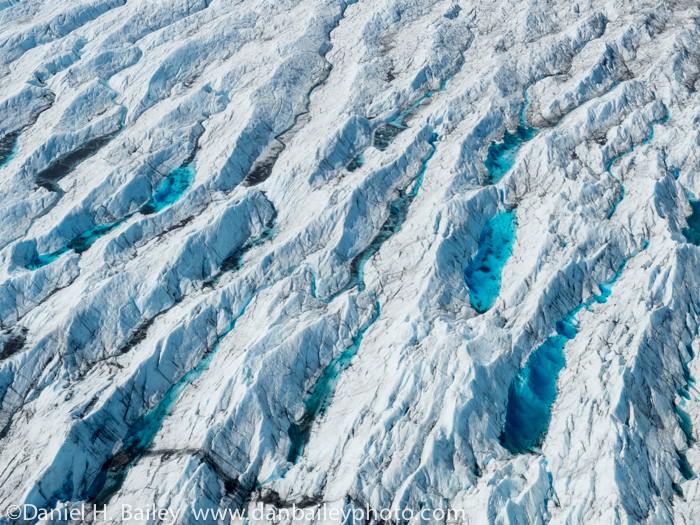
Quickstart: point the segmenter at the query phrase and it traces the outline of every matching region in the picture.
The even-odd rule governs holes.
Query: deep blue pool
[[[80,253],[86,251],[100,238],[116,228],[123,223],[126,219],[119,220],[96,226],[85,231],[73,238],[67,245],[49,253],[41,254],[37,254],[31,262],[26,265],[26,269],[35,270],[50,264],[64,254],[73,251]]]
[[[0,167],[1,167],[8,163],[13,157],[16,151],[17,143],[19,132],[14,132],[7,134],[0,139]]]
[[[172,170],[159,184],[148,201],[141,207],[140,212],[144,214],[157,213],[178,201],[188,190],[194,178],[194,168],[192,163]],[[80,253],[88,250],[98,239],[112,231],[133,215],[129,214],[121,219],[111,222],[95,226],[81,233],[75,237],[66,245],[50,253],[38,254],[25,267],[30,270],[35,270],[50,264],[64,254],[73,251]]]
[[[513,133],[506,131],[501,142],[494,142],[490,144],[484,164],[487,171],[486,183],[490,184],[494,184],[501,180],[504,175],[513,167],[519,151],[523,144],[533,139],[538,134],[538,129],[521,123]]]
[[[480,235],[477,253],[465,270],[465,281],[468,288],[472,307],[479,313],[483,313],[492,307],[500,292],[502,270],[512,253],[512,248],[516,232],[516,219],[514,211],[505,211],[497,214],[487,222]]]
[[[565,356],[564,351],[566,343],[576,337],[578,330],[576,317],[584,309],[588,309],[595,303],[605,303],[611,295],[612,286],[620,279],[627,259],[618,268],[611,278],[599,285],[599,292],[577,306],[555,323],[555,334],[547,337],[543,343],[531,353],[525,365],[517,374],[509,389],[505,425],[500,438],[501,444],[512,453],[516,454],[538,450],[544,440],[551,418],[551,408],[556,398],[558,376],[565,364]]]
[[[173,170],[165,177],[162,180],[155,189],[150,199],[145,203],[141,209],[141,213],[146,214],[157,213],[177,202],[185,193],[191,185],[194,178],[195,172],[193,164],[188,164],[177,168]]]
[[[700,245],[700,201],[696,200],[691,200],[689,201],[691,208],[691,214],[686,219],[687,223],[687,227],[682,230],[682,232],[688,242],[696,245]]]

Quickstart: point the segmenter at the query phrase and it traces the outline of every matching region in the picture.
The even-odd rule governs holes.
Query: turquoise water
[[[399,196],[389,204],[389,213],[379,232],[365,249],[356,256],[351,262],[350,269],[351,277],[349,286],[337,293],[341,293],[350,287],[357,286],[360,291],[364,290],[364,267],[366,263],[381,247],[388,239],[401,229],[406,219],[410,206],[417,195],[423,183],[428,164],[436,152],[436,143],[439,137],[434,132],[429,138],[428,142],[430,147],[428,154],[421,161],[421,165],[410,189],[406,192],[400,192]]]
[[[157,213],[170,206],[179,200],[191,186],[195,173],[194,166],[191,164],[181,166],[171,171],[159,184],[156,188],[151,197],[143,206],[140,211],[144,214],[148,214]]]
[[[506,131],[501,142],[491,142],[484,164],[487,171],[487,184],[494,184],[501,180],[504,175],[513,167],[519,151],[523,144],[533,139],[537,135],[538,130],[529,126],[520,124],[513,133]]]
[[[391,120],[379,126],[375,131],[373,137],[373,146],[380,151],[385,151],[397,136],[409,127],[408,121],[425,102],[432,98],[436,91],[429,90]],[[437,91],[445,91],[448,80],[443,80]]]
[[[210,350],[197,365],[185,374],[167,390],[158,404],[142,416],[133,424],[127,437],[118,451],[104,463],[99,474],[83,499],[96,504],[106,504],[122,485],[129,471],[150,448],[165,419],[171,412],[180,395],[185,388],[199,377],[208,369],[220,346],[221,341],[235,328],[237,322],[244,314],[252,299],[252,294],[246,301],[230,324],[216,339]]]
[[[700,245],[700,201],[696,200],[690,200],[689,203],[691,207],[691,214],[686,218],[687,222],[687,227],[682,230],[682,233],[688,242],[696,245]]]
[[[380,303],[375,299],[373,312],[367,323],[361,327],[352,339],[352,344],[329,362],[309,392],[304,402],[304,413],[300,420],[291,424],[288,431],[291,444],[287,460],[292,463],[296,463],[302,455],[309,438],[313,423],[316,419],[324,413],[333,398],[338,381],[341,375],[348,367],[359,349],[365,334],[370,327],[380,317]]]
[[[486,159],[483,161],[487,172],[486,180],[487,184],[494,184],[500,181],[506,173],[508,173],[515,163],[520,148],[527,142],[531,140],[539,133],[539,129],[529,126],[527,122],[526,114],[529,103],[527,95],[527,88],[525,88],[523,95],[524,100],[519,119],[519,125],[513,133],[506,130],[502,140],[498,142],[492,142],[489,146]]]
[[[127,219],[121,219],[112,222],[96,226],[82,233],[70,241],[68,245],[69,249],[73,250],[77,253],[81,253],[88,250],[97,240],[122,224]]]
[[[263,244],[274,236],[275,232],[274,222],[275,218],[274,216],[267,224],[265,229],[259,235],[245,243],[235,250],[224,259],[221,265],[220,272],[238,271],[242,267],[244,256],[252,249]]]
[[[625,194],[625,188],[621,181],[619,181],[620,183],[619,189],[614,201],[607,215],[607,219],[611,219],[615,213],[619,205],[624,198]]]
[[[96,226],[80,234],[72,239],[66,246],[62,247],[55,251],[43,254],[37,254],[30,263],[26,264],[26,268],[30,270],[36,270],[49,264],[56,260],[64,254],[73,251],[80,253],[86,251],[100,238],[116,228],[124,222],[126,218],[116,221]]]
[[[683,410],[677,403],[674,408],[679,426],[680,427],[689,446],[694,443],[693,431],[692,426],[692,422],[688,413]]]
[[[595,303],[605,303],[610,296],[612,287],[621,275],[627,260],[625,260],[611,278],[599,285],[600,293],[579,304],[556,323],[555,334],[548,337],[530,356],[525,365],[518,373],[509,389],[505,426],[500,438],[501,444],[513,454],[535,451],[539,448],[546,434],[551,418],[551,408],[557,396],[557,382],[559,373],[565,365],[564,349],[567,342],[575,338],[578,332],[577,317],[581,310],[588,309]]]
[[[43,254],[37,254],[26,266],[27,269],[32,270],[36,270],[45,266],[51,263],[56,260],[61,256],[71,250],[66,246],[59,249],[55,251]]]
[[[516,231],[515,215],[513,211],[500,212],[487,222],[480,236],[476,255],[465,271],[465,280],[469,291],[471,306],[479,313],[483,313],[492,307],[500,291],[502,270],[511,254]]]
[[[172,170],[160,183],[154,191],[150,199],[141,207],[140,212],[144,214],[157,213],[178,201],[190,187],[194,177],[194,168],[192,163]],[[119,220],[96,226],[76,236],[66,245],[52,252],[43,254],[37,254],[25,267],[30,270],[36,270],[53,262],[66,253],[73,251],[81,253],[89,249],[98,239],[112,231],[132,216],[132,213]]]
[[[15,132],[7,134],[0,139],[0,168],[6,164],[11,161],[14,156],[16,152],[17,146],[17,140],[20,132]]]

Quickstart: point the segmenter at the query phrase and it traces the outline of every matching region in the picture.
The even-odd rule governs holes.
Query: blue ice
[[[502,270],[512,253],[512,248],[516,232],[515,212],[511,211],[505,211],[497,214],[488,221],[482,231],[479,239],[477,253],[465,270],[465,279],[469,292],[471,305],[479,313],[483,313],[492,307],[500,292]]]

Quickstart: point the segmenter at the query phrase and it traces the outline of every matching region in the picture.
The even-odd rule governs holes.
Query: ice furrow
[[[55,160],[45,169],[37,173],[36,178],[37,184],[52,192],[63,193],[57,182],[69,173],[79,164],[88,158],[96,154],[113,139],[114,133],[107,135],[91,139],[70,153],[64,155]]]
[[[9,522],[10,505],[26,503],[55,510],[105,504],[117,525],[120,508],[164,507],[180,513],[177,524],[195,523],[198,510],[279,510],[465,511],[465,518],[351,517],[346,523],[693,523],[700,496],[698,369],[700,229],[699,147],[700,12],[696,2],[492,2],[486,5],[444,0],[335,1],[331,0],[80,0],[0,2],[0,448],[0,522]],[[77,521],[99,523],[94,513]]]
[[[127,433],[127,437],[119,450],[104,463],[90,488],[81,498],[98,505],[108,503],[112,496],[120,489],[128,471],[144,454],[151,446],[156,434],[159,430],[164,419],[168,414],[184,389],[206,371],[215,355],[221,342],[228,334],[234,330],[237,322],[244,314],[253,297],[244,300],[240,309],[223,332],[217,336],[213,345],[207,351],[202,359],[167,390],[157,404],[138,419],[134,423]]]
[[[555,334],[550,336],[536,349],[532,352],[525,365],[519,372],[509,389],[508,404],[505,425],[501,438],[502,445],[513,453],[536,452],[545,437],[551,415],[551,408],[557,395],[557,379],[560,371],[565,365],[564,349],[567,341],[575,338],[578,332],[577,317],[581,311],[587,310],[597,303],[606,303],[612,291],[612,286],[618,281],[627,262],[626,259],[609,279],[598,285],[599,292],[569,311],[564,317],[556,322]]]

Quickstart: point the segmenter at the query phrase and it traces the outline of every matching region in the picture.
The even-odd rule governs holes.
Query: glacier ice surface
[[[123,505],[179,510],[178,524],[194,523],[193,510],[306,509],[461,510],[469,523],[695,523],[700,497],[698,374],[700,194],[700,12],[694,0],[609,2],[420,0],[337,1],[325,0],[55,0],[0,1],[0,448],[0,523],[10,523],[10,505],[26,503],[53,510],[103,502],[114,513]]]

